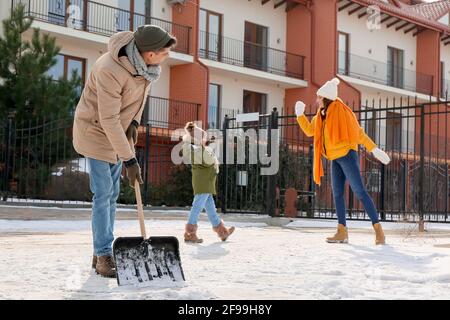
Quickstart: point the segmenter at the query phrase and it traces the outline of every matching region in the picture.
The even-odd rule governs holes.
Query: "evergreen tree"
[[[24,5],[18,5],[12,12],[10,18],[3,21],[3,35],[0,39],[0,119],[4,119],[9,115],[14,114],[16,120],[29,120],[46,116],[67,116],[74,108],[79,97],[80,79],[74,72],[68,81],[62,78],[56,81],[47,73],[57,62],[56,58],[60,51],[56,44],[55,39],[46,34],[42,35],[39,29],[33,29],[30,41],[24,40],[24,34],[31,29],[33,19],[26,17]]]
[[[41,32],[37,29],[32,29],[33,19],[26,16],[24,5],[18,5],[11,13],[11,17],[3,21],[3,35],[0,39],[0,192],[12,193],[19,196],[43,198],[50,179],[55,176],[51,174],[56,164],[63,166],[75,156],[72,146],[71,130],[73,122],[73,111],[79,98],[81,85],[81,78],[74,72],[69,80],[62,78],[55,80],[49,74],[49,70],[56,64],[60,48],[56,46],[55,38]],[[30,34],[30,40],[26,40],[25,34]]]

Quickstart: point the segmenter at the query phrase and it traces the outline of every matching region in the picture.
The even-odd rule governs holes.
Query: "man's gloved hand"
[[[305,109],[306,105],[301,101],[298,101],[295,106],[295,112],[297,117],[299,117],[304,114]]]
[[[130,160],[125,162],[126,173],[125,178],[126,181],[129,182],[131,188],[135,188],[136,178],[140,185],[144,183],[141,176],[141,170],[136,158]]]
[[[126,134],[128,141],[132,141],[134,146],[135,145],[137,144],[138,137],[138,133],[139,123],[135,120],[134,119],[127,131]]]

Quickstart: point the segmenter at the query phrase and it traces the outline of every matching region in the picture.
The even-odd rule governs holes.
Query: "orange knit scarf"
[[[354,145],[358,140],[360,126],[353,111],[338,98],[338,99],[329,105],[326,115],[326,128],[330,141],[329,140],[330,145],[335,145],[344,141]],[[324,139],[322,135],[323,133],[323,126],[324,124],[319,109],[317,113],[316,118],[314,137],[314,165],[313,163],[314,180],[316,184],[320,185],[320,178],[324,175],[324,171],[321,159],[321,156],[323,148]]]

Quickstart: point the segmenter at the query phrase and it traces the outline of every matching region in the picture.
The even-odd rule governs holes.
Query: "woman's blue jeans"
[[[360,170],[358,153],[351,149],[346,156],[336,159],[331,162],[331,171],[333,195],[339,224],[346,225],[346,210],[344,197],[345,191],[345,184],[348,179],[352,190],[363,205],[373,224],[375,224],[379,222],[378,214],[373,201],[367,191],[362,181]]]

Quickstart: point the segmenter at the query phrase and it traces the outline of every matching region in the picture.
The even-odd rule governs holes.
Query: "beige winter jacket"
[[[109,43],[108,52],[98,59],[92,68],[81,98],[76,109],[73,131],[73,144],[76,151],[86,157],[115,164],[120,160],[125,161],[135,158],[135,152],[127,140],[126,132],[133,120],[140,123],[146,101],[150,88],[150,82],[141,77],[136,75],[136,71],[126,56],[119,57],[119,51],[133,39],[133,32],[121,32],[112,36]]]

